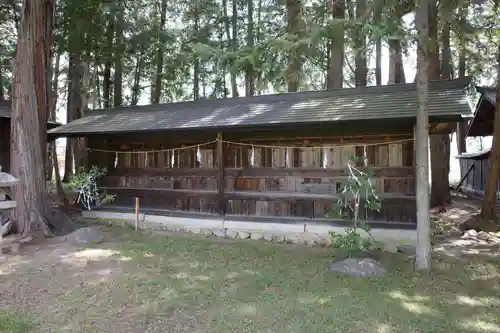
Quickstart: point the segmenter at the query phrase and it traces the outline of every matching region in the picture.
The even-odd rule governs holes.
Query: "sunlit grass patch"
[[[3,309],[0,309],[0,332],[5,333],[26,333],[31,332],[34,327],[34,323],[29,318],[26,314],[23,314],[16,312]]]

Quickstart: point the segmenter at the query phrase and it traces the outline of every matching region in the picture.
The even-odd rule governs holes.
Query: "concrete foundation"
[[[214,217],[209,219],[205,218],[201,219],[184,217],[174,217],[158,215],[139,214],[139,228],[150,230],[165,230],[181,232],[191,232],[197,234],[246,239],[262,239],[275,242],[288,242],[312,245],[329,245],[331,241],[329,232],[345,233],[344,227],[308,223],[307,219],[303,224],[273,223],[261,222],[246,222]],[[373,228],[370,233],[377,241],[402,245],[416,245],[416,230]],[[120,220],[135,223],[136,215],[132,213],[125,213],[109,211],[83,211],[82,216],[89,219]]]

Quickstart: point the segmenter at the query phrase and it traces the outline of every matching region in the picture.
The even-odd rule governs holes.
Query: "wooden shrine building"
[[[362,212],[362,216],[370,222],[398,227],[414,228],[416,219],[414,150],[413,137],[417,111],[416,84],[396,84],[394,85],[279,94],[272,95],[115,108],[88,112],[86,116],[50,131],[52,137],[86,137],[88,147],[88,165],[106,166],[109,173],[102,179],[101,186],[117,196],[111,209],[132,210],[135,197],[140,197],[141,209],[150,209],[165,215],[222,215],[247,221],[260,220],[300,223],[303,219],[334,222],[326,218],[342,180],[346,179],[349,156],[366,156],[356,164],[361,168],[369,168],[383,203],[380,212]],[[456,122],[472,116],[467,97],[470,78],[431,82],[429,87],[430,129],[431,133],[452,133]]]
[[[2,171],[8,173],[10,170],[10,132],[11,126],[10,122],[11,118],[11,101],[0,101],[0,166],[2,167]],[[53,122],[48,121],[47,125],[48,129],[54,128],[60,125],[60,124]]]
[[[487,181],[487,177],[490,155],[490,148],[478,152],[470,153],[464,153],[457,156],[460,164],[461,179],[456,190],[460,189],[480,197],[484,195],[485,188]],[[474,116],[469,125],[467,133],[467,137],[485,137],[493,135],[493,127],[495,115],[496,101],[496,93],[495,88],[483,87],[476,87],[476,91],[480,93],[480,97],[474,112]],[[498,187],[500,190],[500,183]]]

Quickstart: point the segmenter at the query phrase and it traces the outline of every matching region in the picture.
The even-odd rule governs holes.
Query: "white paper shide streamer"
[[[201,163],[201,153],[200,148],[198,145],[196,154],[197,160],[198,161],[196,162]]]
[[[148,165],[148,152],[146,152],[145,155],[145,167],[149,166]]]
[[[175,152],[173,149],[172,154],[171,163],[171,167],[173,168],[175,164]]]
[[[116,152],[115,155],[114,168],[117,168],[118,162],[118,152]]]
[[[328,158],[327,149],[325,148],[323,148],[323,168],[327,168],[328,164]]]
[[[252,145],[251,158],[251,166],[254,166],[255,162],[255,151],[253,146]]]

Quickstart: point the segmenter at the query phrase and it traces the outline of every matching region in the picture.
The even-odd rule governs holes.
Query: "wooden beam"
[[[253,167],[247,168],[224,168],[224,177],[253,177],[257,178],[276,177],[302,177],[306,178],[317,177],[331,178],[340,177],[344,177],[349,175],[347,168],[343,167],[329,168],[287,168]],[[142,177],[146,176],[153,177],[157,176],[164,177],[219,177],[220,171],[217,164],[217,168],[125,168],[111,169],[106,177],[120,177],[124,176],[133,177]],[[414,166],[404,166],[402,167],[372,167],[368,168],[360,167],[359,169],[363,171],[370,171],[373,177],[415,178]]]
[[[222,194],[224,200],[246,200],[271,201],[322,200],[334,200],[340,196],[333,194],[321,194],[297,192],[275,192],[253,191],[228,191],[224,190]],[[116,194],[128,192],[135,197],[142,197],[152,195],[167,198],[215,198],[219,199],[220,194],[219,189],[215,190],[193,189],[175,189],[159,188],[101,187],[102,189]],[[399,200],[415,200],[415,196],[396,193],[379,193],[380,199],[384,201]]]

